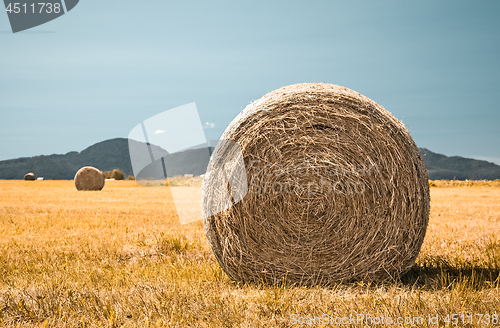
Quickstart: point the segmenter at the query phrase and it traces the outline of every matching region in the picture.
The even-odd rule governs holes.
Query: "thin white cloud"
[[[159,130],[155,131],[155,134],[161,134],[166,132],[166,130]]]
[[[203,129],[211,129],[215,127],[215,123],[206,122],[203,127],[205,128]]]

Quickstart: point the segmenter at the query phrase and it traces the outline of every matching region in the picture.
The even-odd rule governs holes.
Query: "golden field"
[[[230,281],[217,263],[208,246],[201,221],[180,225],[170,192],[185,194],[189,206],[199,206],[199,183],[189,187],[179,183],[170,183],[171,188],[148,188],[139,186],[133,181],[109,181],[101,192],[77,192],[72,181],[0,181],[0,327],[302,327],[362,327],[367,323],[333,322],[335,318],[345,318],[362,314],[374,318],[403,318],[403,324],[394,323],[387,326],[424,327],[500,327],[500,183],[466,183],[431,182],[431,213],[429,227],[422,250],[413,269],[399,280],[380,284],[354,283],[329,287],[265,286],[243,285]],[[438,324],[428,320],[438,315]]]

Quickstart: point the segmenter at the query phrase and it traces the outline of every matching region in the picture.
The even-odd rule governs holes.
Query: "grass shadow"
[[[496,268],[489,268],[472,266],[460,268],[446,265],[434,267],[421,267],[415,265],[408,271],[401,276],[399,280],[403,285],[432,290],[438,290],[452,288],[458,284],[467,284],[470,288],[477,289],[489,288],[494,287],[498,288],[500,285],[500,270]]]
[[[285,275],[280,281],[267,280],[264,278],[259,281],[244,282],[232,282],[238,287],[250,286],[260,288],[283,288],[287,289],[304,287],[309,288],[318,288],[335,289],[341,286],[348,287],[354,287],[371,288],[376,289],[382,287],[386,288],[392,286],[403,286],[411,288],[429,290],[439,290],[456,288],[460,284],[472,289],[477,290],[488,288],[500,288],[500,269],[483,267],[471,265],[462,267],[458,267],[451,265],[446,262],[442,262],[438,264],[430,266],[423,266],[415,265],[409,270],[398,277],[381,281],[351,281],[335,282],[319,277],[317,280],[304,282],[290,282]]]

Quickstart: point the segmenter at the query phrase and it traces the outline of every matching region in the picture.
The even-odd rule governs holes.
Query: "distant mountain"
[[[26,173],[33,172],[36,177],[42,177],[46,179],[63,180],[73,179],[77,171],[84,166],[93,166],[103,171],[119,169],[127,176],[134,175],[130,158],[128,138],[116,138],[95,144],[80,152],[72,152],[62,155],[45,155],[28,158],[22,158],[0,161],[0,179],[23,179]],[[131,145],[133,153],[137,152],[142,155],[134,159],[134,165],[139,166],[142,170],[140,174],[141,178],[157,178],[162,177],[165,170],[169,177],[187,174],[200,175],[205,173],[209,159],[210,153],[213,149],[193,149],[178,153],[170,154],[160,147],[152,145],[150,154],[145,143],[132,141]],[[500,166],[484,161],[465,158],[456,156],[450,157],[432,152],[424,148],[419,148],[428,170],[429,179],[488,180],[500,179]],[[151,154],[156,160],[151,163]]]
[[[420,152],[427,167],[429,179],[436,180],[450,180],[454,179],[461,180],[491,180],[500,179],[500,166],[486,161],[466,158],[458,156],[453,156],[449,157],[444,155],[435,153],[425,148],[420,148]]]
[[[122,138],[116,138],[95,144],[80,152],[72,152],[62,155],[45,155],[28,158],[21,158],[3,161],[0,161],[0,179],[23,179],[25,174],[32,171],[38,177],[44,177],[45,179],[62,180],[73,179],[77,171],[84,166],[93,166],[103,171],[107,171],[115,169],[120,169],[126,177],[133,174],[132,166],[130,160],[128,139]],[[169,153],[157,146],[151,146],[154,153],[167,155]]]

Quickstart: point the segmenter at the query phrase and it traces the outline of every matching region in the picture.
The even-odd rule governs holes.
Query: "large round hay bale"
[[[36,179],[34,174],[32,173],[28,173],[24,176],[24,180],[29,181],[35,181]]]
[[[236,142],[241,148],[248,191],[243,197],[232,197],[241,192],[236,179],[227,178],[228,172],[234,169],[234,163],[223,159],[230,151],[231,143],[220,143],[212,156],[209,168],[203,182],[203,209],[206,234],[212,249],[220,265],[232,279],[245,282],[280,283],[285,277],[288,282],[308,284],[342,282],[359,280],[376,281],[395,278],[413,265],[423,243],[429,216],[429,188],[426,168],[418,149],[405,126],[380,105],[356,92],[343,87],[320,83],[290,85],[274,91],[247,106],[226,129],[221,139]],[[220,179],[227,179],[228,191],[232,196],[228,206],[221,203],[227,202]],[[221,163],[227,167],[220,171]]]
[[[105,181],[105,177],[101,171],[93,167],[88,166],[80,169],[76,174],[74,179],[76,188],[78,190],[90,190],[88,191],[100,190],[104,187]]]

